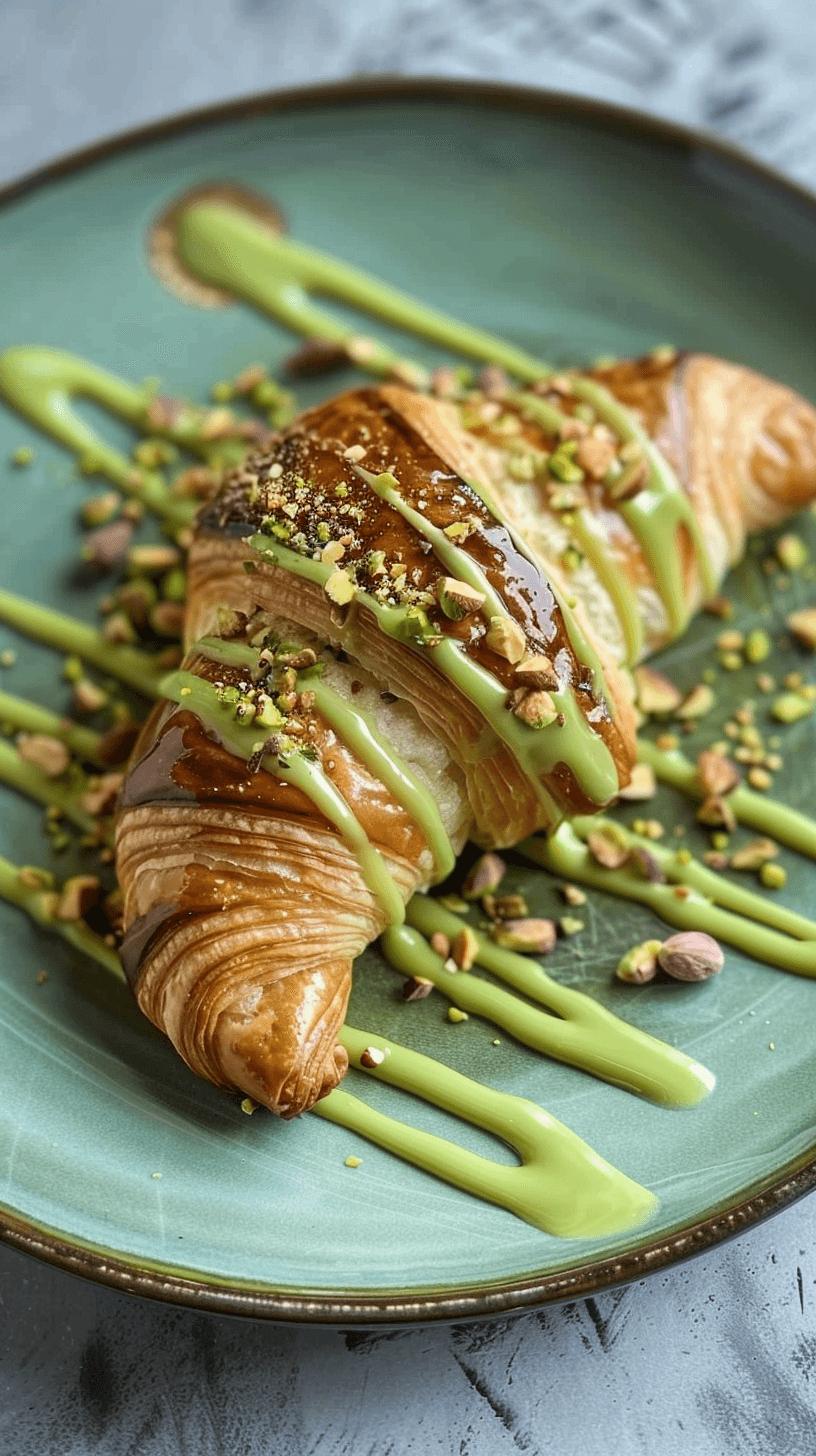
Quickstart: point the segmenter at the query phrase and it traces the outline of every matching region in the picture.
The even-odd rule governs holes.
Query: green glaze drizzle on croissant
[[[602,376],[552,376],[534,391],[499,391],[444,403],[392,386],[358,390],[306,413],[268,451],[236,468],[201,514],[190,554],[186,659],[143,732],[126,781],[117,832],[117,869],[126,898],[124,959],[140,1004],[197,1072],[220,1085],[237,1087],[286,1118],[306,1109],[341,1081],[348,1056],[338,1041],[355,957],[385,926],[400,922],[403,902],[438,879],[467,836],[498,847],[604,806],[628,779],[635,742],[624,664],[676,634],[742,550],[746,530],[769,524],[816,491],[816,416],[794,395],[746,371],[695,355],[619,367]]]

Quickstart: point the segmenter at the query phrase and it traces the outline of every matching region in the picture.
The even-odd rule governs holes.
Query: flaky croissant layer
[[[306,413],[267,452],[232,472],[201,515],[190,554],[186,660],[142,734],[125,782],[117,832],[117,870],[125,895],[124,961],[140,1004],[196,1072],[219,1085],[238,1088],[286,1118],[306,1109],[340,1082],[348,1061],[338,1042],[357,954],[402,912],[409,897],[444,876],[468,835],[490,846],[509,845],[571,813],[599,810],[627,783],[635,748],[628,679],[620,667],[676,632],[742,549],[746,532],[816,493],[816,415],[793,395],[736,367],[692,356],[641,362],[593,376],[564,375],[525,392],[505,384],[442,403],[391,385],[355,391]]]

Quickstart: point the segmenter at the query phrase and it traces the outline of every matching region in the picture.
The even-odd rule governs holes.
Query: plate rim
[[[628,1283],[705,1252],[747,1231],[816,1189],[816,1145],[789,1162],[746,1199],[628,1251],[548,1273],[436,1291],[351,1293],[304,1291],[216,1275],[209,1278],[121,1253],[38,1224],[0,1203],[0,1242],[60,1269],[120,1291],[203,1312],[290,1323],[341,1327],[395,1327],[492,1318],[581,1298]],[[0,209],[72,174],[189,131],[309,107],[388,101],[443,101],[453,105],[472,104],[587,121],[677,148],[706,153],[782,192],[816,216],[816,194],[734,144],[703,129],[660,118],[642,110],[568,92],[474,79],[376,75],[367,77],[254,93],[174,113],[60,155],[0,185]]]

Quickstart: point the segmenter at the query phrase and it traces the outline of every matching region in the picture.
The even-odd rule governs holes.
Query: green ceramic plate
[[[122,1287],[207,1308],[305,1320],[374,1321],[462,1317],[564,1298],[650,1271],[730,1234],[809,1188],[816,1178],[815,986],[730,952],[726,973],[706,985],[624,989],[611,978],[620,951],[658,929],[648,912],[593,894],[584,931],[551,958],[553,972],[703,1061],[718,1075],[717,1091],[697,1111],[673,1114],[527,1052],[477,1019],[451,1027],[440,996],[406,1008],[395,996],[395,977],[373,951],[358,965],[351,1019],[541,1103],[661,1199],[658,1215],[636,1234],[605,1241],[559,1241],[436,1181],[315,1117],[284,1126],[261,1114],[248,1119],[233,1102],[193,1077],[119,990],[12,910],[3,907],[0,1021],[0,1212],[5,1239],[56,1263]],[[260,358],[277,364],[292,346],[280,330],[240,305],[211,313],[181,302],[159,284],[145,263],[144,229],[168,198],[205,179],[232,178],[279,200],[294,234],[558,363],[644,351],[666,340],[750,363],[816,397],[812,294],[816,249],[814,201],[717,145],[629,114],[531,93],[425,83],[374,84],[266,99],[181,121],[64,162],[8,193],[0,215],[0,267],[7,284],[0,343],[41,342],[80,352],[132,379],[159,374],[167,388],[204,398],[211,383]],[[76,510],[82,489],[64,452],[0,411],[3,584],[94,620],[96,593],[76,579]],[[772,625],[815,590],[801,575],[774,596],[755,551],[729,584],[744,623]],[[0,646],[20,648],[6,685],[62,709],[67,700],[52,656],[0,630]],[[808,723],[785,730],[779,794],[802,807],[812,802],[813,732]],[[40,814],[8,792],[1,795],[2,850],[19,861],[43,862]],[[369,1080],[362,1091],[383,1106],[497,1154],[486,1137]],[[667,660],[681,683],[696,682],[718,624],[702,618]],[[816,896],[816,867],[786,854],[790,881],[781,898],[807,911]],[[537,911],[553,913],[557,902],[547,876],[520,866],[516,876]],[[719,718],[754,686],[748,669],[717,682]],[[24,472],[4,463],[17,445],[33,444],[37,460]],[[667,796],[658,812],[691,824],[689,808]],[[304,388],[305,403],[347,380]],[[106,421],[110,439],[127,437]]]

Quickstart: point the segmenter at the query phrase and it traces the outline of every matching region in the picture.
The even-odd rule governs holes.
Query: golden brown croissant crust
[[[456,639],[465,653],[511,691],[516,684],[514,663],[488,646],[484,632],[475,630],[472,616],[455,622],[441,610],[437,586],[447,572],[427,541],[401,516],[373,494],[344,455],[349,448],[364,447],[362,462],[369,473],[388,472],[397,478],[402,496],[430,523],[463,544],[524,632],[528,655],[541,654],[556,664],[559,679],[573,688],[579,707],[612,753],[622,785],[629,781],[634,749],[625,693],[616,681],[612,663],[606,685],[598,684],[576,654],[551,585],[538,562],[518,546],[506,526],[496,520],[476,490],[449,463],[456,454],[477,479],[482,475],[476,449],[460,429],[456,435],[438,404],[399,388],[383,386],[343,394],[308,412],[294,424],[270,455],[249,457],[199,519],[199,537],[228,535],[241,540],[261,528],[272,511],[285,520],[303,555],[319,555],[328,542],[343,544],[342,568],[353,571],[358,587],[386,606],[421,605],[435,632]],[[597,806],[583,793],[568,763],[557,764],[551,782],[565,811],[590,812]],[[387,571],[395,562],[406,568],[395,578]],[[603,685],[614,701],[614,712],[609,712]],[[428,442],[436,434],[445,455]],[[423,432],[410,422],[422,420]]]
[[[591,812],[603,802],[581,785],[580,733],[549,767],[543,799],[510,743],[419,645],[393,641],[377,626],[375,609],[415,611],[424,621],[424,646],[447,642],[502,687],[508,714],[524,699],[518,654],[496,649],[479,614],[444,611],[446,566],[428,533],[435,531],[467,552],[523,639],[522,659],[542,659],[579,709],[584,745],[601,742],[621,786],[627,781],[635,749],[626,685],[616,665],[624,656],[613,601],[583,572],[570,535],[571,511],[588,511],[643,618],[645,650],[672,635],[645,552],[611,487],[604,463],[621,445],[573,389],[575,375],[543,382],[539,394],[558,408],[556,434],[509,389],[447,405],[391,385],[353,391],[306,413],[264,454],[246,459],[202,512],[190,556],[187,671],[201,682],[252,696],[259,678],[196,651],[192,640],[209,633],[254,645],[265,627],[300,633],[335,674],[331,681],[351,702],[360,691],[384,734],[415,738],[454,851],[468,834],[505,845],[550,823],[557,812]],[[117,842],[117,866],[126,897],[124,958],[141,1005],[196,1071],[220,1085],[239,1087],[286,1118],[307,1108],[342,1079],[347,1057],[336,1041],[350,990],[352,960],[388,922],[356,855],[314,799],[263,766],[263,756],[240,758],[184,703],[159,705],[140,738],[124,788]],[[673,465],[711,554],[710,575],[716,582],[742,549],[746,533],[816,493],[816,414],[795,395],[745,370],[700,356],[628,362],[594,376],[643,423]],[[331,726],[313,692],[288,684],[298,734],[375,849],[404,900],[435,878],[431,840],[401,802]],[[683,525],[665,537],[677,561],[689,611],[704,594],[699,548]],[[323,584],[279,563],[276,546],[344,572],[361,600],[335,599]],[[540,466],[567,441],[567,485]],[[398,488],[403,511],[372,487],[386,473]],[[635,453],[626,460],[636,490],[646,483]],[[408,716],[391,720],[385,698]],[[572,597],[573,625],[560,603]],[[540,464],[528,471],[527,449]]]

